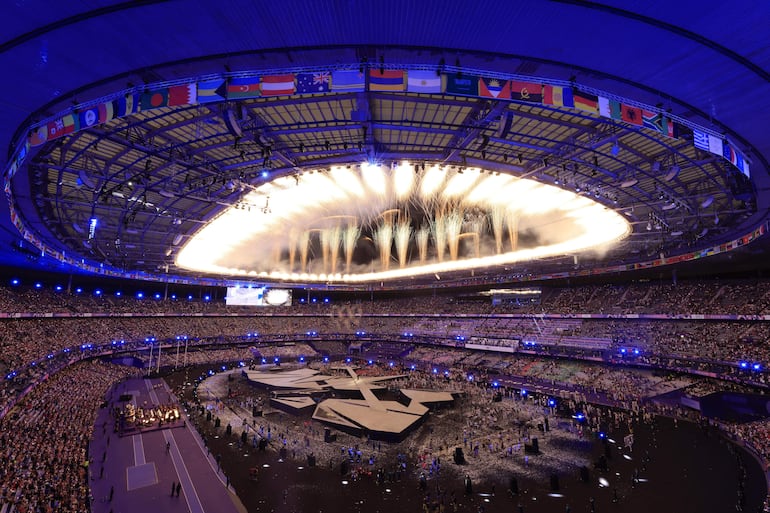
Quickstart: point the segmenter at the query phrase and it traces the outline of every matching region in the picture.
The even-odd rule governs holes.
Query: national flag
[[[19,153],[16,154],[16,159],[20,165],[28,155],[30,146],[29,141],[25,141],[21,146],[21,148],[19,148]]]
[[[162,88],[153,90],[147,91],[141,95],[141,111],[150,110],[168,106],[169,98],[169,88]]]
[[[674,137],[674,122],[660,112],[652,112],[642,109],[643,125],[644,127],[655,131],[669,137]]]
[[[695,147],[705,151],[709,151],[709,139],[708,134],[699,130],[695,129],[693,131],[693,143]]]
[[[64,136],[64,127],[63,120],[60,118],[47,123],[47,140],[51,140]]]
[[[479,81],[479,96],[484,97],[488,97],[500,99],[511,99],[511,92],[510,81],[505,80],[482,78]]]
[[[665,116],[662,116],[662,120],[661,133],[666,136],[670,138],[675,138],[676,136],[675,125],[674,121]]]
[[[331,73],[327,72],[317,72],[315,73],[300,73],[296,74],[296,94],[302,94],[327,93],[331,88]]]
[[[418,70],[411,70],[407,72],[407,91],[417,93],[442,93],[442,76],[434,71]]]
[[[598,99],[598,105],[599,113],[601,116],[617,120],[621,120],[621,105],[619,101],[599,96]]]
[[[199,104],[201,104],[224,101],[227,95],[227,88],[225,79],[222,78],[218,79],[197,82],[197,99]]]
[[[724,149],[723,142],[720,137],[709,134],[708,139],[708,151],[714,154],[719,155],[724,155]],[[724,145],[728,145],[725,141]]]
[[[446,93],[448,94],[470,96],[479,96],[479,77],[465,74],[446,74]]]
[[[13,178],[17,171],[20,165],[20,161],[18,159],[14,159],[11,163],[8,169],[6,184],[6,192],[10,192],[8,185],[11,178]]]
[[[117,99],[117,106],[116,117],[121,118],[138,112],[141,104],[140,95],[135,93],[131,93]]]
[[[570,87],[548,85],[544,85],[543,90],[543,105],[550,105],[574,108],[574,104],[572,90]]]
[[[390,70],[370,69],[369,74],[369,91],[404,91],[406,88],[406,74],[404,70]]]
[[[365,90],[365,75],[361,72],[357,70],[342,70],[338,71],[333,71],[331,75],[331,90],[335,91],[360,92]]]
[[[35,147],[43,144],[47,141],[48,135],[48,129],[47,125],[44,125],[30,131],[28,137],[31,146]]]
[[[255,98],[261,96],[260,87],[260,81],[259,77],[249,77],[245,78],[230,78],[227,84],[227,99],[242,99]]]
[[[750,165],[748,160],[744,157],[743,162],[743,167],[741,170],[746,176],[750,178],[751,174],[750,173]]]
[[[72,114],[68,114],[68,115],[48,123],[47,128],[47,140],[53,140],[75,132],[79,129],[79,118]]]
[[[20,148],[18,153],[15,158],[16,162],[19,164],[21,164],[27,156],[31,146],[28,140],[24,142],[24,143]]]
[[[183,85],[173,86],[168,89],[168,106],[172,106],[193,105],[197,104],[197,88],[196,83],[189,83]]]
[[[744,159],[742,154],[733,148],[731,148],[734,158],[733,164],[740,170],[743,171],[744,167]]]
[[[574,90],[573,93],[574,104],[577,109],[594,113],[598,113],[598,96],[588,93],[577,90]]]
[[[737,153],[730,143],[724,140],[723,147],[723,152],[722,154],[725,159],[729,161],[734,165],[737,165]]]
[[[289,73],[289,74],[262,76],[260,79],[260,84],[262,96],[271,96],[290,95],[294,94],[295,90],[294,73]]]
[[[110,121],[116,117],[117,108],[117,103],[114,101],[108,101],[98,105],[98,123],[105,123]]]
[[[621,104],[621,120],[627,123],[634,125],[641,126],[643,125],[642,110],[641,108],[625,104]]]
[[[65,134],[70,134],[76,132],[80,130],[80,122],[79,117],[73,113],[66,115],[62,118],[64,123],[64,130]]]
[[[79,124],[82,129],[87,128],[94,126],[99,123],[99,110],[98,106],[97,106],[78,112]]]
[[[542,84],[537,83],[514,81],[510,81],[511,99],[514,100],[535,103],[542,103],[543,96],[542,89]]]

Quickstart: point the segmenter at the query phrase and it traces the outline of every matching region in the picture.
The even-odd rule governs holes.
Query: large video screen
[[[233,306],[290,306],[292,303],[292,294],[290,289],[278,289],[262,287],[227,287],[226,304]]]

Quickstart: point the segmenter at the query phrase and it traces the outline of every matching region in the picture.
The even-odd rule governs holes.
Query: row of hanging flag
[[[663,112],[648,110],[638,106],[587,92],[574,87],[553,85],[536,82],[490,78],[462,73],[443,73],[432,70],[367,69],[290,73],[257,76],[217,78],[166,87],[148,88],[145,92],[126,94],[100,104],[72,112],[30,131],[28,141],[32,147],[115,119],[158,108],[206,104],[219,102],[279,96],[352,92],[399,92],[469,96],[528,103],[560,108],[568,108],[608,118],[651,130],[668,137],[692,141],[695,147],[725,158],[746,175],[750,176],[748,159],[723,137],[695,129],[671,119]]]

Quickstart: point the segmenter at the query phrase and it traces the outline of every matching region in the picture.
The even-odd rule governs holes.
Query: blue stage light
[[[43,287],[42,283],[38,282],[37,281],[34,285],[35,288],[37,289],[41,289]]]
[[[10,283],[14,286],[18,286],[20,284],[20,280],[15,278],[13,279],[12,279]]]

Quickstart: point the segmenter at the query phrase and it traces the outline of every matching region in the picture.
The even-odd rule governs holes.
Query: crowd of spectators
[[[744,317],[769,312],[770,281],[712,281],[672,283],[657,282],[550,288],[543,288],[540,304],[522,306],[492,305],[490,301],[457,301],[451,296],[416,297],[371,301],[308,304],[257,310],[252,307],[226,307],[223,302],[145,299],[74,293],[63,291],[0,287],[0,313],[18,316],[0,319],[0,376],[25,372],[20,389],[49,370],[48,360],[67,348],[75,353],[84,345],[105,343],[114,340],[140,341],[152,337],[159,341],[183,335],[194,337],[237,337],[256,332],[266,335],[317,333],[351,333],[358,330],[386,335],[406,333],[427,337],[468,340],[482,336],[494,341],[536,342],[539,346],[593,350],[595,355],[624,348],[635,349],[648,356],[714,360],[736,364],[741,361],[763,364],[770,361],[770,323]],[[682,316],[703,313],[710,315],[742,315],[742,319],[692,320]],[[563,317],[578,313],[607,314],[612,318],[588,319]],[[648,313],[666,314],[663,319],[631,318],[626,316]],[[6,386],[0,388],[0,404],[13,394]],[[26,367],[33,362],[37,368]]]
[[[90,510],[88,476],[89,464],[93,457],[87,453],[98,408],[111,386],[134,373],[136,369],[93,361],[75,364],[52,376],[32,390],[22,401],[0,420],[0,495],[0,508],[4,511],[12,506],[19,513],[45,512],[80,513]]]
[[[304,303],[289,307],[227,307],[223,302],[124,297],[18,287],[0,287],[0,364],[0,414],[22,392],[41,378],[73,362],[100,353],[113,341],[127,341],[114,347],[148,360],[149,347],[185,336],[195,345],[230,352],[237,359],[248,357],[246,348],[262,338],[295,341],[305,338],[322,354],[324,344],[351,349],[345,340],[327,340],[332,334],[341,334],[355,341],[355,332],[365,333],[358,348],[376,357],[379,353],[398,355],[400,345],[406,350],[415,344],[461,345],[475,343],[519,348],[533,354],[555,354],[623,362],[621,351],[630,356],[627,360],[670,368],[722,373],[730,367],[732,379],[765,383],[765,366],[770,365],[770,322],[746,317],[770,312],[770,280],[723,281],[707,280],[677,283],[654,282],[544,288],[539,303],[521,306],[506,304],[494,306],[491,301],[459,300],[454,296],[416,296],[368,301]],[[695,314],[723,316],[711,319],[694,319],[686,317]],[[187,363],[207,359],[189,351]],[[607,315],[602,318],[578,318],[579,313]],[[467,358],[482,361],[489,356],[483,352]],[[243,342],[236,350],[220,347]],[[660,318],[646,318],[642,314],[660,314]]]

